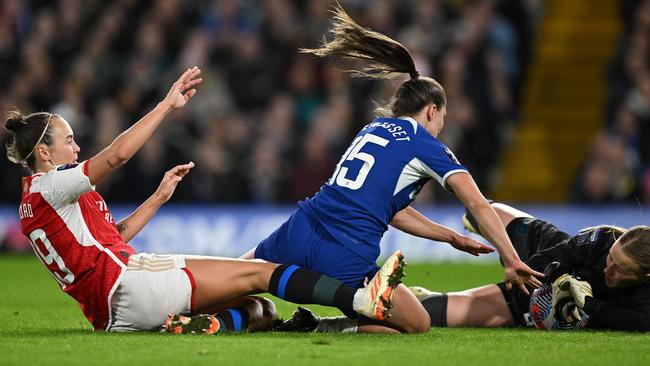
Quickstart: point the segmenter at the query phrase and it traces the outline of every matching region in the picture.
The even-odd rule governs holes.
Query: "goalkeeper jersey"
[[[606,286],[604,271],[609,250],[622,233],[619,229],[611,226],[599,226],[582,230],[579,234],[548,248],[540,248],[526,262],[530,267],[539,271],[543,271],[546,265],[554,261],[560,261],[564,273],[570,273],[577,276],[586,281],[591,285],[594,297],[587,300],[584,311],[591,316],[590,327],[627,330],[650,331],[650,285],[644,283],[624,288],[611,288]]]

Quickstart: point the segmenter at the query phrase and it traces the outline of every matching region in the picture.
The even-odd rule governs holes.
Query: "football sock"
[[[271,277],[269,285],[269,292],[274,295],[282,299],[299,304],[316,304],[337,307],[346,314],[355,313],[353,306],[354,297],[357,290],[344,284],[338,280],[314,271],[301,268],[295,265],[281,265],[275,269]]]
[[[247,310],[241,306],[237,308],[230,308],[226,310],[215,315],[220,324],[218,332],[243,332],[247,331],[249,322],[249,315]]]
[[[421,303],[430,316],[431,322],[431,327],[447,327],[447,310],[448,298],[447,294],[441,293],[437,293],[422,300],[421,299]]]
[[[356,333],[358,328],[358,319],[353,319],[343,316],[338,317],[327,317],[319,318],[318,323],[314,332],[325,333]]]

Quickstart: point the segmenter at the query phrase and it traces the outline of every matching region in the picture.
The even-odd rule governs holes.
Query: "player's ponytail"
[[[384,78],[390,78],[401,73],[409,74],[410,79],[401,83],[392,98],[388,108],[377,110],[383,114],[389,114],[395,117],[412,115],[418,112],[429,103],[433,103],[439,108],[446,104],[446,97],[443,87],[436,81],[427,77],[420,77],[411,54],[402,44],[382,34],[360,26],[349,16],[341,6],[337,5],[332,10],[333,17],[330,32],[334,38],[330,41],[324,40],[321,46],[315,49],[300,49],[304,53],[309,53],[321,57],[339,58],[345,60],[362,60],[366,65],[360,68],[344,67],[345,71],[349,72],[355,77]]]
[[[646,274],[650,273],[650,227],[646,226],[635,226],[626,231],[619,239],[619,242],[624,253],[637,263],[641,269],[642,273]]]
[[[50,146],[53,140],[52,133],[52,128],[49,126],[52,115],[51,113],[41,112],[25,115],[16,110],[8,111],[5,123],[5,127],[9,132],[11,136],[6,146],[8,159],[12,162],[23,166],[35,171],[35,158],[33,154],[36,147],[40,142]]]

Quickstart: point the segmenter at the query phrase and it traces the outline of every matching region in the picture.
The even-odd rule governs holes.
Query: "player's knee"
[[[430,317],[426,311],[418,311],[413,313],[409,320],[408,324],[403,327],[403,331],[406,333],[425,333],[430,330],[431,324]]]
[[[405,333],[425,333],[429,331],[430,329],[430,324],[426,324],[428,323],[423,321],[421,322],[415,323],[408,326],[403,329]]]

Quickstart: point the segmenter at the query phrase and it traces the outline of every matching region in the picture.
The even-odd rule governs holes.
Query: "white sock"
[[[314,332],[321,333],[356,333],[358,326],[358,320],[349,318],[344,316],[338,317],[328,317],[320,318],[317,326]]]
[[[365,304],[368,302],[366,298],[367,291],[362,291],[365,289],[358,289],[355,293],[353,299],[353,310],[357,311],[358,313],[359,309],[363,309]]]

